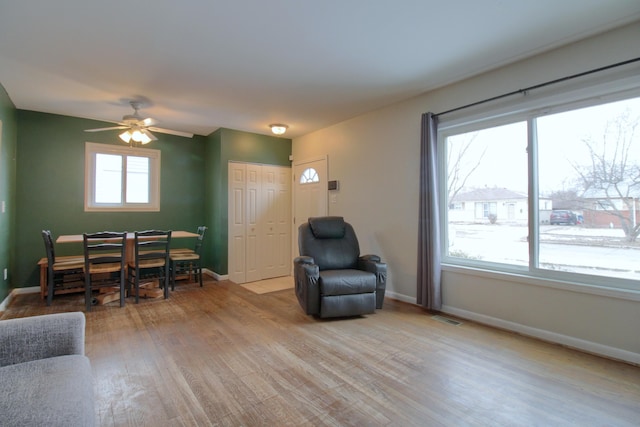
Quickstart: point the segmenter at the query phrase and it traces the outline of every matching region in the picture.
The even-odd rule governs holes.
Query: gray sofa
[[[82,312],[54,314],[0,321],[0,426],[94,426],[95,420],[92,375],[89,359],[84,355],[85,317]]]

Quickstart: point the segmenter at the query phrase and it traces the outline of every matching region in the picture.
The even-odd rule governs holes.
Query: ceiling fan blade
[[[161,133],[168,134],[185,137],[188,138],[192,138],[193,134],[191,133],[160,128],[156,127],[149,127],[148,129],[152,131]]]
[[[128,126],[115,126],[114,127],[98,128],[92,129],[88,129],[84,130],[87,132],[95,132],[120,129],[126,129],[130,127]]]
[[[142,125],[148,127],[157,124],[157,121],[154,119],[149,117],[141,120]]]

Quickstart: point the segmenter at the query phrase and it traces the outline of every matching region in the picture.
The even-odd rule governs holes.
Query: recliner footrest
[[[322,296],[320,303],[320,317],[324,318],[349,316],[370,314],[375,312],[376,303],[375,292],[370,293],[365,293],[345,295]]]
[[[330,270],[320,271],[319,285],[321,295],[346,295],[376,292],[376,278],[375,274],[366,271],[351,269],[344,269],[342,270]]]

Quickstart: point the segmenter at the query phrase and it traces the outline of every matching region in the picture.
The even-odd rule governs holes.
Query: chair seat
[[[178,253],[176,254],[171,254],[170,257],[172,261],[182,261],[197,260],[201,259],[199,255],[195,253]]]
[[[84,257],[79,257],[75,258],[66,259],[63,261],[58,261],[54,262],[53,266],[53,270],[56,271],[69,270],[82,269],[84,266]]]
[[[165,265],[165,259],[159,259],[155,258],[153,259],[147,259],[139,260],[139,268],[148,268],[161,267]],[[136,267],[135,263],[129,263],[129,268],[133,269],[137,268]]]
[[[121,264],[118,262],[114,263],[110,263],[96,264],[91,265],[90,269],[90,273],[95,274],[93,273],[98,273],[119,272],[121,269]]]
[[[187,248],[176,248],[170,250],[170,254],[172,255],[176,254],[191,253],[191,254],[195,253],[193,249]]]
[[[320,271],[319,283],[321,295],[325,296],[332,295],[346,295],[368,293],[372,293],[376,291],[376,278],[375,274],[366,271],[351,269],[342,269],[340,270],[328,270]]]

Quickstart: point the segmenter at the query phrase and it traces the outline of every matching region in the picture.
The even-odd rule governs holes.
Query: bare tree
[[[469,150],[473,142],[478,137],[478,132],[468,134],[470,138],[465,141],[453,143],[449,140],[448,147],[447,157],[448,173],[448,204],[450,205],[455,197],[465,186],[468,179],[479,166],[486,152],[486,146],[480,155],[474,158],[470,155]]]
[[[638,130],[640,123],[640,117],[633,118],[628,111],[611,120],[607,124],[602,135],[597,139],[591,136],[582,140],[586,146],[590,156],[590,165],[571,164],[580,176],[585,190],[585,194],[598,195],[598,202],[603,211],[617,218],[620,222],[623,230],[628,241],[634,242],[640,233],[640,223],[635,215],[636,201],[640,192],[640,164],[636,153],[639,149],[640,141]]]

